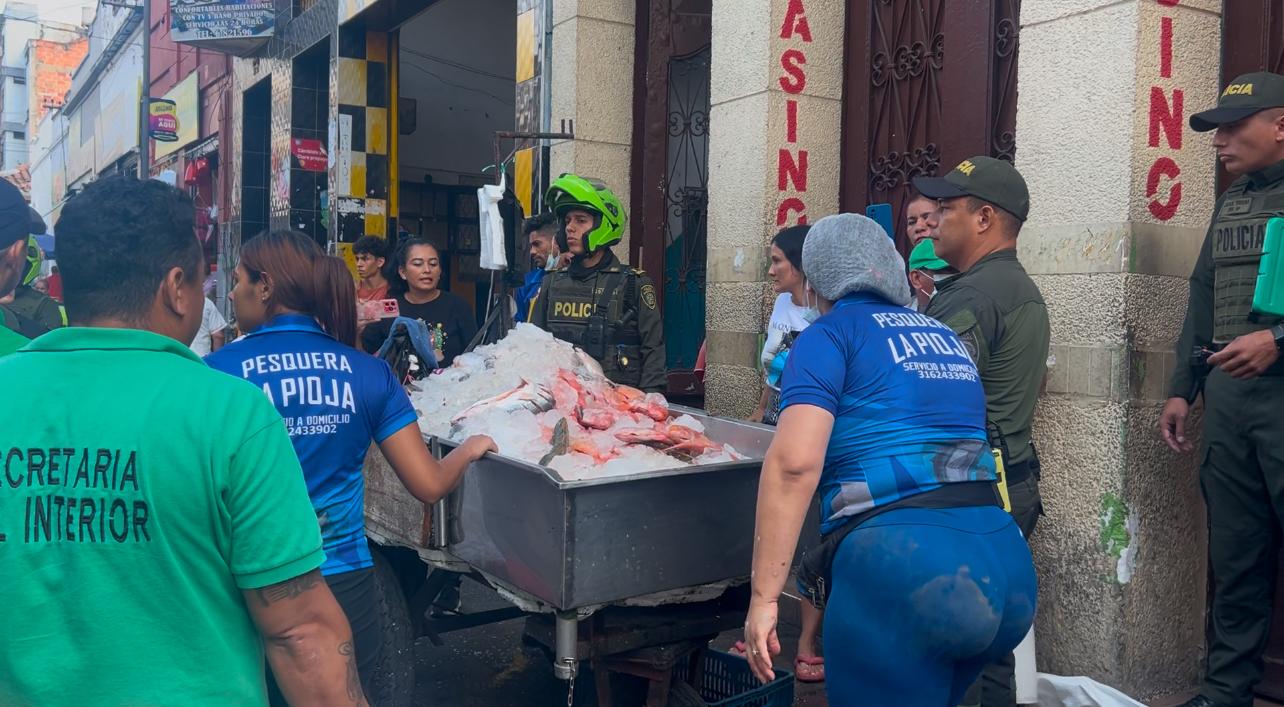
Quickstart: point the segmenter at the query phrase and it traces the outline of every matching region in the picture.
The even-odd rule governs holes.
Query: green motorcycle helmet
[[[545,199],[560,221],[564,221],[567,211],[581,210],[594,214],[594,228],[586,235],[586,247],[588,254],[622,240],[627,215],[620,201],[602,181],[567,173],[562,175],[550,186]],[[565,227],[559,227],[563,232]]]
[[[37,279],[40,274],[43,257],[43,252],[34,235],[29,235],[27,243],[27,268],[23,276],[21,284],[24,286],[29,286]]]

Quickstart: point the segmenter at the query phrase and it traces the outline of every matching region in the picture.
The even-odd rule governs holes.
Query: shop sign
[[[291,153],[294,157],[299,168],[307,171],[318,172],[325,172],[328,164],[328,157],[324,146],[319,139],[291,138]]]
[[[152,139],[163,142],[174,142],[178,140],[179,124],[176,104],[173,100],[151,98],[149,104],[149,134]]]
[[[273,34],[275,21],[275,0],[169,0],[172,39],[177,42],[226,39],[244,39],[260,37],[269,37]]]
[[[167,144],[157,145],[155,151],[156,160],[167,156],[198,139],[199,117],[199,96],[197,71],[193,71],[164,95],[163,99],[173,103],[177,125],[174,131],[175,139],[166,140],[158,138]]]

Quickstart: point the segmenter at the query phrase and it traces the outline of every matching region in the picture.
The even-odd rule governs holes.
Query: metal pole
[[[578,617],[575,611],[556,614],[555,623],[555,653],[554,674],[556,678],[564,680],[573,681],[578,671]]]
[[[138,133],[139,158],[138,173],[138,179],[145,180],[149,178],[150,164],[149,133],[150,93],[150,0],[141,0],[143,17],[142,38],[142,82],[140,91]]]

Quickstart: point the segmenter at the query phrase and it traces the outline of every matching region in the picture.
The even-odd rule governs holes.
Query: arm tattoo
[[[346,658],[346,686],[348,698],[358,705],[365,703],[359,673],[355,659],[355,653],[352,641],[345,641],[339,645],[338,652]]]
[[[261,603],[265,607],[282,600],[296,598],[323,580],[319,571],[315,570],[310,572],[279,583],[258,589],[256,593]]]

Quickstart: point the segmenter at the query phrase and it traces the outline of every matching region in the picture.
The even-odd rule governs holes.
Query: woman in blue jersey
[[[372,558],[364,533],[364,460],[371,441],[376,442],[406,488],[419,500],[431,504],[455,487],[469,463],[496,448],[488,437],[473,437],[439,462],[430,456],[419,430],[415,410],[387,364],[354,348],[356,333],[355,285],[343,261],[325,254],[310,238],[288,231],[261,235],[243,244],[231,296],[239,325],[248,335],[205,358],[209,366],[248,380],[263,390],[281,412],[302,467],[321,531],[326,559],[320,570],[351,623],[360,678],[368,690],[380,643]]]
[[[882,229],[865,217],[843,213],[815,222],[803,247],[803,269],[820,300],[821,317],[797,338],[784,374],[778,430],[763,465],[758,500],[751,602],[745,630],[751,668],[761,680],[771,679],[771,656],[781,649],[776,635],[777,601],[790,570],[790,562],[810,499],[819,485],[822,502],[822,545],[808,554],[803,567],[821,576],[827,691],[832,705],[954,706],[985,665],[1012,651],[1032,624],[1036,597],[1035,575],[1029,550],[1012,518],[1001,507],[995,487],[995,466],[986,434],[984,393],[976,369],[961,342],[945,325],[904,307],[909,298],[903,261]]]

